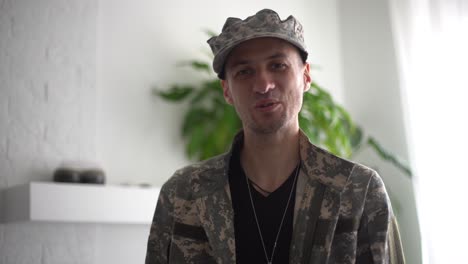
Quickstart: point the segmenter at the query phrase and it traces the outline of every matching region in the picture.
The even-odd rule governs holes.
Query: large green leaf
[[[404,172],[407,176],[412,176],[412,171],[408,164],[396,156],[392,154],[387,150],[372,137],[369,137],[367,141],[367,142],[371,148],[375,150],[378,155],[384,160],[390,162],[395,166]]]
[[[170,89],[166,91],[157,89],[153,89],[153,93],[161,97],[166,100],[170,101],[175,102],[183,101],[185,99],[194,91],[194,87],[186,85],[187,86],[174,85]]]
[[[195,130],[201,125],[206,125],[210,123],[208,123],[214,116],[213,112],[211,112],[204,108],[194,108],[190,110],[192,111],[188,111],[185,116],[182,126],[182,134],[184,137],[190,134]]]
[[[212,73],[210,64],[201,61],[195,60],[190,60],[192,61],[187,61],[179,63],[178,66],[190,66],[194,69],[198,71],[206,72],[206,73],[210,74]]]

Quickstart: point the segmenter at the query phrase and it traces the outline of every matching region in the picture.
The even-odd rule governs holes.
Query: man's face
[[[302,62],[299,52],[295,47],[287,42],[277,38],[258,38],[243,42],[232,51],[227,60],[225,68],[225,80],[221,81],[226,101],[234,106],[243,123],[243,127],[257,133],[266,134],[276,132],[281,129],[295,129],[299,127],[297,117],[302,105],[303,92],[308,91],[310,84],[309,65]]]

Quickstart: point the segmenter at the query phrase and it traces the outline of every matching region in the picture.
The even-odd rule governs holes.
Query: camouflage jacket
[[[297,186],[292,239],[290,247],[290,263],[404,263],[403,255],[397,226],[383,182],[376,172],[364,166],[337,157],[311,144],[306,136],[301,132],[300,149],[302,164]],[[146,263],[205,263],[236,264],[234,228],[234,217],[228,180],[228,170],[231,151],[203,162],[180,169],[164,184],[161,190],[150,231],[147,248]]]

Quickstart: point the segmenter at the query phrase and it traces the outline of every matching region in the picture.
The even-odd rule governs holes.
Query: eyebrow
[[[241,59],[236,61],[235,61],[229,66],[231,67],[235,67],[241,65],[249,64],[252,61],[248,59]],[[270,60],[274,59],[283,58],[287,57],[285,53],[282,52],[278,52],[272,55],[267,57],[266,60]]]

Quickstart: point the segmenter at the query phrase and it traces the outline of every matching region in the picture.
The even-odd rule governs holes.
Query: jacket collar
[[[300,130],[299,144],[300,146],[300,155],[303,166],[301,166],[310,181],[317,181],[325,186],[333,189],[338,192],[342,192],[350,174],[352,167],[350,162],[344,159],[337,157],[325,150],[312,144],[302,130]],[[224,189],[228,183],[228,179],[230,162],[234,147],[243,142],[243,131],[240,131],[234,138],[231,148],[228,152],[205,161],[205,165],[200,167],[201,171],[197,174],[197,178],[205,184],[198,185],[195,191],[203,195],[214,191]],[[218,173],[213,173],[215,171]]]
[[[348,180],[352,167],[351,162],[338,157],[323,149],[312,144],[303,131],[301,129],[300,134],[300,153],[304,171],[312,181],[316,180],[327,187],[331,188],[338,192],[342,192]]]

